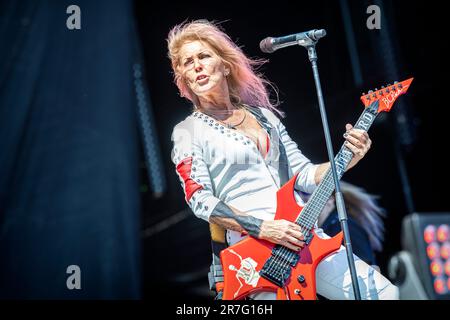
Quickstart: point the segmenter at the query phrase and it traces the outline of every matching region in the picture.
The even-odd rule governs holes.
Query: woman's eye
[[[192,60],[188,60],[183,64],[186,66],[190,64],[191,62],[192,64]]]

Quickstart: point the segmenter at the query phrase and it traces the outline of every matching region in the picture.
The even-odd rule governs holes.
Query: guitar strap
[[[215,300],[222,300],[223,282],[224,280],[222,266],[220,260],[220,252],[228,247],[226,239],[226,230],[217,224],[210,223],[211,244],[212,252],[212,261],[208,275],[210,290],[214,291],[216,294]],[[285,149],[283,145],[278,131],[274,129],[275,125],[270,122],[263,114],[259,108],[249,108],[245,108],[254,115],[258,122],[268,133],[271,141],[277,140],[279,152],[279,169],[280,185],[284,185],[289,179],[289,167]]]

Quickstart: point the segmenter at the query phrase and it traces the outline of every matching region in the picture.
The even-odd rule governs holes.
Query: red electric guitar
[[[275,292],[278,300],[316,300],[315,270],[320,261],[326,256],[339,249],[343,238],[342,232],[332,238],[326,240],[316,236],[313,227],[326,203],[334,190],[334,185],[331,170],[328,170],[321,182],[312,195],[310,199],[304,207],[300,207],[294,199],[294,187],[297,175],[291,178],[277,193],[277,207],[275,219],[283,219],[294,222],[300,226],[305,237],[305,245],[300,252],[295,252],[283,246],[274,244],[267,241],[249,237],[223,250],[220,255],[224,277],[223,300],[243,299],[250,294],[265,291]],[[413,79],[406,80],[360,96],[365,108],[354,127],[368,131],[379,112],[389,112],[398,96],[406,93]],[[343,145],[335,158],[338,177],[341,178],[353,155],[351,151]]]

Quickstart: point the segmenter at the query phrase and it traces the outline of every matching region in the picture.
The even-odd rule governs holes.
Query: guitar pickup
[[[297,265],[299,258],[299,257],[298,253],[280,245],[276,245],[272,251],[272,255],[271,256],[278,260],[288,262],[293,268]]]
[[[306,234],[305,240],[305,244],[308,245],[309,245],[309,244],[313,238],[313,236],[314,236],[312,232],[309,232],[307,236]]]
[[[291,273],[291,268],[282,263],[276,262],[278,261],[273,260],[273,255],[264,265],[260,272],[259,271],[260,276],[281,288],[284,286]]]

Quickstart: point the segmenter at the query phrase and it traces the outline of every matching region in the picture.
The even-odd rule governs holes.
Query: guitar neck
[[[315,190],[299,216],[295,222],[307,231],[311,230],[316,222],[326,203],[335,189],[335,185],[333,179],[332,169],[328,169],[319,185]],[[354,128],[368,131],[378,114],[378,101],[365,109],[354,126]],[[352,151],[343,144],[335,159],[337,174],[339,180],[341,179],[353,156]]]
[[[368,131],[377,116],[380,112],[389,112],[398,96],[405,94],[414,78],[410,78],[400,83],[396,82],[380,89],[370,90],[368,93],[361,96],[361,100],[366,108],[361,115],[354,127]],[[295,222],[301,227],[305,237],[305,241],[308,245],[313,235],[312,230],[316,222],[326,203],[334,191],[335,186],[331,169],[329,169],[319,185],[313,193],[310,199],[300,212]],[[279,244],[273,248],[269,259],[267,259],[259,273],[262,277],[275,284],[279,287],[283,288],[291,274],[291,268],[296,266],[300,258],[299,253]],[[353,156],[352,151],[343,145],[335,158],[338,180],[342,177]]]

